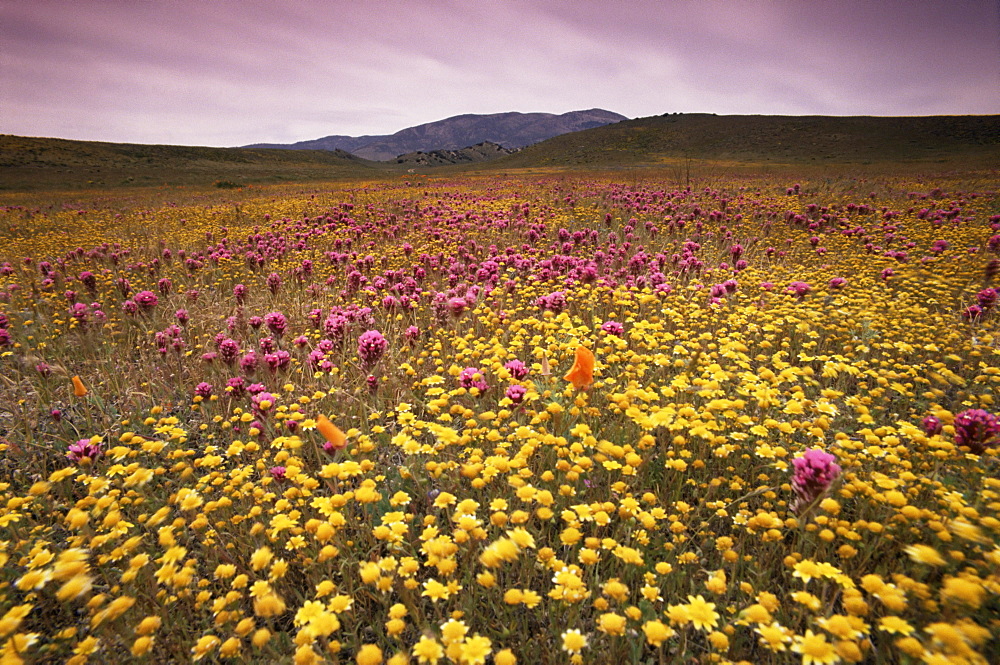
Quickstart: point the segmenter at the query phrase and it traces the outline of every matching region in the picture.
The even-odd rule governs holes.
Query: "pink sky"
[[[109,141],[223,146],[311,139],[333,134],[381,134],[463,113],[561,112],[599,107],[633,117],[667,113],[877,115],[1000,114],[1000,3],[995,0],[724,0],[506,0],[329,0],[0,0],[0,133]]]

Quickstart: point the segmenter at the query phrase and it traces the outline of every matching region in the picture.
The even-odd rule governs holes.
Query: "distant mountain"
[[[380,161],[390,161],[403,154],[421,151],[458,150],[485,142],[494,143],[509,149],[521,148],[559,135],[602,126],[626,120],[626,116],[600,109],[591,109],[560,114],[511,112],[494,114],[465,114],[404,129],[393,134],[355,137],[337,135],[289,144],[252,144],[246,148],[278,148],[302,150],[343,150],[365,159]]]

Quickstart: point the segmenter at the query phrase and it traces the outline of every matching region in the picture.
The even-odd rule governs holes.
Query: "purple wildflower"
[[[72,462],[82,466],[88,466],[102,455],[102,451],[100,442],[95,443],[92,439],[80,439],[76,443],[70,444],[66,455]]]
[[[466,389],[476,388],[479,392],[483,392],[488,389],[488,385],[485,381],[483,372],[479,368],[471,367],[467,367],[460,372],[458,379],[460,386]]]
[[[266,391],[262,391],[252,396],[251,401],[253,410],[256,415],[263,417],[271,409],[272,409],[277,399],[274,395]]]
[[[998,298],[998,292],[993,288],[986,288],[977,293],[977,300],[980,307],[984,310],[990,309],[996,302]]]
[[[954,422],[955,434],[955,441],[958,446],[967,446],[973,454],[981,455],[991,445],[997,442],[997,437],[1000,433],[1000,418],[993,414],[981,409],[971,409],[962,412],[955,416]]]
[[[265,354],[264,359],[271,372],[277,372],[278,370],[286,368],[290,364],[291,357],[288,351],[282,350],[278,350],[273,352]]]
[[[565,308],[567,303],[566,299],[566,295],[564,291],[557,291],[544,296],[539,297],[536,302],[538,307],[542,309],[551,311],[555,314],[561,313]]]
[[[523,386],[519,384],[510,385],[506,390],[505,395],[514,405],[520,404],[527,392],[527,389]]]
[[[800,281],[793,281],[789,286],[787,290],[797,297],[802,298],[811,291],[812,287],[808,283]]]
[[[942,422],[935,416],[928,415],[922,419],[922,426],[927,435],[931,436],[940,433],[942,430]]]
[[[240,398],[246,391],[246,382],[244,378],[239,376],[231,378],[227,381],[226,391],[233,397]]]
[[[91,271],[82,271],[78,277],[79,281],[91,292],[96,291],[96,276]]]
[[[793,473],[792,486],[796,496],[791,505],[792,510],[797,514],[801,514],[828,491],[831,485],[839,476],[842,468],[836,463],[837,457],[818,448],[812,448],[805,451],[803,455],[793,460]]]
[[[255,352],[251,351],[244,355],[240,361],[240,365],[241,369],[245,374],[249,374],[255,371],[258,363],[258,358]]]
[[[368,330],[359,337],[358,342],[358,354],[364,366],[373,366],[384,354],[388,347],[388,342],[380,332],[376,330]]]
[[[521,380],[528,376],[529,370],[527,366],[521,361],[517,359],[507,362],[504,366],[510,373],[511,377],[515,380]]]
[[[268,275],[266,281],[267,285],[270,291],[273,295],[277,295],[280,289],[281,283],[281,277],[276,273],[272,273]]]
[[[469,304],[465,298],[459,297],[452,297],[447,302],[447,308],[453,317],[457,318],[468,308]]]
[[[264,322],[275,335],[279,337],[283,334],[287,327],[287,320],[284,314],[280,312],[272,312],[264,315]]]
[[[971,305],[962,311],[962,316],[965,320],[970,321],[978,320],[983,314],[983,309],[978,305]]]
[[[143,290],[136,294],[133,299],[142,311],[147,312],[151,311],[158,303],[158,298],[156,294],[148,290]]]
[[[608,335],[613,335],[618,337],[622,337],[624,333],[624,327],[620,322],[608,320],[601,325],[601,330]]]
[[[222,359],[227,365],[231,365],[235,362],[240,350],[239,343],[230,338],[224,338],[218,345],[218,350]]]

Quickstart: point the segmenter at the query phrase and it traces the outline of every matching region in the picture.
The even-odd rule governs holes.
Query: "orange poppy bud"
[[[593,374],[595,362],[595,358],[592,352],[586,347],[579,346],[576,350],[575,362],[570,370],[564,377],[565,380],[570,381],[577,390],[589,388],[593,382]]]
[[[329,449],[334,450],[338,450],[347,446],[347,438],[345,434],[323,414],[320,414],[317,419],[316,427],[330,445]]]
[[[77,397],[83,397],[87,395],[88,391],[87,389],[78,375],[74,375],[72,378],[72,381],[74,389],[74,395]]]

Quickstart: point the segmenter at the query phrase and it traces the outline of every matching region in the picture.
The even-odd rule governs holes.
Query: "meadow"
[[[1000,663],[1000,408],[994,396],[1000,377],[997,281],[1000,274],[1000,202],[995,175],[756,176],[750,171],[679,184],[675,173],[639,172],[425,177],[220,190],[173,188],[0,194],[0,645],[2,662],[515,663]]]

